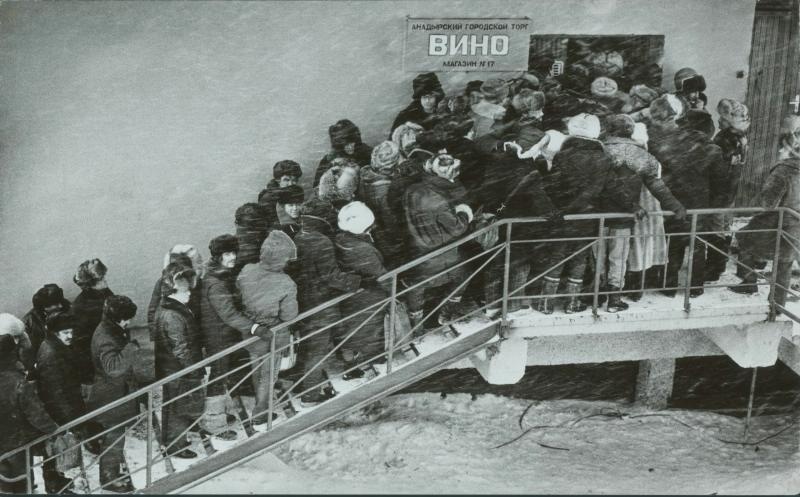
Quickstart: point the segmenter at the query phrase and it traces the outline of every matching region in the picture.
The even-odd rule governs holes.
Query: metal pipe
[[[595,262],[595,271],[593,289],[593,294],[592,313],[595,318],[599,318],[598,310],[600,279],[601,276],[600,271],[600,261],[605,255],[604,233],[605,227],[605,217],[600,217],[599,224],[597,246],[597,256]]]
[[[747,442],[748,433],[754,399],[754,395],[756,383],[757,372],[758,368],[754,366],[751,381],[751,385],[748,403],[747,413],[746,418],[744,430],[744,442]]]
[[[691,220],[691,228],[688,252],[688,258],[685,289],[684,302],[684,311],[689,313],[691,308],[690,297],[692,282],[693,263],[695,242],[697,222],[697,214],[693,212]]]
[[[147,396],[147,417],[148,421],[146,424],[146,486],[150,486],[152,482],[152,430],[153,394],[153,390],[149,389]]]
[[[277,333],[273,331],[270,341],[269,375],[267,380],[269,381],[268,388],[268,406],[267,429],[271,431],[273,422],[274,396],[275,369],[276,339]],[[261,375],[260,381],[264,381],[263,375]]]
[[[775,250],[773,255],[772,276],[771,274],[769,301],[769,308],[768,321],[775,321],[777,313],[775,302],[775,298],[780,251],[783,231],[782,229],[783,219],[783,211],[780,211],[778,217],[778,224],[776,234]]]
[[[508,307],[508,293],[509,287],[510,265],[511,234],[513,223],[508,223],[506,231],[505,256],[502,303],[502,319],[504,324],[507,323]]]
[[[395,343],[394,344],[395,331],[397,288],[397,276],[396,274],[392,276],[391,282],[390,321],[389,335],[387,338],[387,374],[391,374]]]

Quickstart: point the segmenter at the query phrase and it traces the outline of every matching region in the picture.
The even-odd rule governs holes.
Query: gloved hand
[[[648,215],[648,214],[647,210],[641,207],[640,207],[636,210],[635,215],[636,219],[639,220],[645,219]]]
[[[675,214],[674,219],[678,221],[685,221],[687,217],[687,212],[685,208],[681,206],[681,208],[675,211]]]
[[[466,204],[459,204],[455,206],[455,210],[456,214],[461,213],[463,213],[462,212],[466,214],[468,218],[468,222],[472,222],[472,221],[474,217],[473,212],[470,206]]]
[[[253,335],[257,336],[263,340],[267,341],[271,341],[271,328],[265,325],[260,324],[254,331]]]

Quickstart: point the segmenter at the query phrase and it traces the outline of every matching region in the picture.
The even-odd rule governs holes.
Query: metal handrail
[[[147,385],[121,398],[111,402],[60,426],[56,432],[43,435],[24,445],[0,455],[0,461],[23,451],[29,451],[32,446],[39,444],[58,434],[65,432],[121,405],[137,400],[141,397],[168,383],[206,366],[236,351],[247,347],[262,338],[252,336],[175,373]],[[408,263],[386,272],[376,281],[396,280],[400,274],[416,267],[425,262],[460,246],[491,230],[506,226],[510,227],[514,224],[539,223],[548,222],[548,219],[541,217],[509,218],[500,219],[455,241],[434,250]],[[691,209],[686,213],[694,218],[704,215],[735,213],[784,212],[800,220],[800,212],[787,207],[779,207],[772,209],[747,207],[743,208]],[[360,289],[336,297],[303,312],[293,319],[271,328],[273,332],[284,330],[301,321],[364,291]],[[626,213],[593,213],[564,215],[564,222],[615,219],[632,219],[635,215]],[[671,211],[652,211],[648,215],[670,217],[676,214]],[[278,349],[271,348],[270,355],[288,349],[288,345]],[[397,294],[393,294],[384,301],[391,302]],[[507,239],[498,246],[512,242]]]

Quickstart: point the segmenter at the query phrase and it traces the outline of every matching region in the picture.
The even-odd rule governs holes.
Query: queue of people
[[[677,72],[674,92],[633,82],[628,93],[621,92],[612,78],[598,77],[581,95],[563,88],[559,78],[534,72],[512,80],[471,81],[460,94],[447,96],[434,72],[414,78],[412,102],[395,118],[388,139],[372,147],[363,142],[360,129],[346,118],[329,127],[331,150],[320,160],[309,195],[298,185],[304,169],[294,160],[277,161],[264,188],[234,212],[235,234],[222,234],[210,240],[207,263],[194,245],[176,244],[166,255],[148,307],[149,338],[154,342],[156,377],[166,377],[254,336],[263,339],[212,362],[208,379],[203,367],[165,386],[162,422],[164,437],[172,457],[195,458],[185,432],[211,433],[222,439],[234,439],[235,399],[246,394],[256,398],[251,420],[256,425],[268,422],[269,378],[286,377],[306,405],[322,402],[336,395],[318,364],[326,355],[329,369],[342,371],[384,351],[384,314],[375,316],[346,342],[346,338],[368,314],[345,318],[386,298],[392,290],[380,276],[503,218],[544,217],[548,222],[515,225],[511,233],[512,245],[509,290],[525,298],[509,302],[509,310],[576,313],[587,309],[587,300],[577,295],[594,282],[594,267],[599,267],[606,312],[623,312],[651,288],[673,297],[684,255],[689,246],[687,209],[732,206],[747,149],[748,110],[742,103],[726,98],[718,101],[719,133],[708,111],[704,77],[688,67]],[[98,258],[82,262],[73,279],[82,292],[71,304],[54,283],[37,291],[24,322],[6,314],[0,315],[0,405],[13,427],[0,448],[4,452],[136,390],[134,368],[138,346],[127,329],[138,308],[128,297],[115,295],[106,282],[107,268]],[[499,313],[505,260],[497,257],[480,277],[469,278],[500,238],[489,229],[483,236],[434,256],[400,274],[400,289],[418,285],[402,297],[413,325],[429,328],[463,318],[481,306],[489,318]],[[123,456],[125,423],[138,413],[136,401],[118,406],[97,419],[105,429],[114,428],[101,439],[100,482],[112,491],[132,491]],[[769,205],[797,206],[797,176],[800,169],[800,119],[785,125],[780,162],[767,181]],[[732,241],[720,233],[709,238],[718,252],[694,243],[691,297],[703,294],[703,283],[720,279]],[[263,360],[273,340],[280,349],[292,341],[292,333],[310,337],[298,343],[296,365],[283,373]],[[598,235],[597,220],[564,221],[564,215],[604,212],[633,214],[605,223],[605,243],[587,250],[587,239]],[[273,328],[337,297],[360,289],[364,291],[278,332]],[[697,231],[730,231],[730,216],[700,216]],[[741,240],[740,248],[752,264],[770,256],[754,248],[764,240]],[[45,487],[49,491],[70,483],[50,465],[44,468]],[[0,462],[0,472],[8,478],[24,473],[24,458]],[[442,291],[448,297],[433,321],[423,321],[424,313],[441,300]],[[753,293],[756,274],[749,272],[735,291]],[[791,263],[796,252],[786,249],[780,264]],[[81,427],[77,436],[90,436],[98,427]],[[650,214],[664,209],[675,212],[670,218]],[[252,381],[240,381],[248,362]],[[526,281],[541,273],[545,277],[529,286]],[[12,484],[0,483],[4,490],[20,490]],[[32,390],[24,375],[39,382]],[[776,221],[758,218],[757,225]]]

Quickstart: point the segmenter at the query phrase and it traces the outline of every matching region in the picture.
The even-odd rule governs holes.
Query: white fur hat
[[[24,333],[25,326],[23,322],[12,314],[6,313],[0,313],[0,336],[5,335],[18,336]]]
[[[572,136],[594,139],[599,137],[601,129],[599,118],[597,116],[590,114],[582,113],[570,118],[567,124],[568,133]]]
[[[368,206],[362,202],[358,201],[353,201],[344,206],[339,212],[338,217],[338,225],[341,230],[356,234],[363,234],[375,222],[375,216]]]
[[[165,254],[163,267],[165,268],[170,262],[170,256],[173,254],[182,254],[187,256],[192,259],[193,267],[196,269],[202,266],[202,257],[193,245],[187,244],[177,244],[170,249],[170,251]]]

